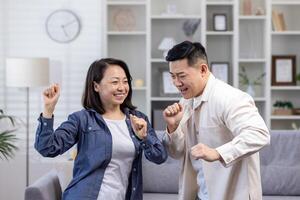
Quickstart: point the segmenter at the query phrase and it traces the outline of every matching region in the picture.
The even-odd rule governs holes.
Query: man
[[[264,146],[268,144],[270,140],[269,132],[263,120],[260,116],[253,100],[249,95],[215,78],[209,69],[205,49],[200,43],[194,43],[186,41],[174,46],[168,53],[166,59],[169,63],[170,72],[174,84],[182,94],[183,98],[180,102],[169,106],[164,110],[163,115],[167,125],[167,133],[164,138],[164,142],[170,155],[175,158],[182,160],[182,167],[179,186],[179,200],[193,200],[197,199],[206,200],[262,200],[259,157],[258,151]]]

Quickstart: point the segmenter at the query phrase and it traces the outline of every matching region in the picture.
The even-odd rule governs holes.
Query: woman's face
[[[126,76],[125,72],[120,66],[116,65],[109,65],[107,69],[105,70],[104,75],[102,79],[99,83],[94,82],[94,89],[99,95],[102,103],[105,109],[118,106],[118,107],[123,103],[127,96],[129,91],[129,87],[128,80]]]

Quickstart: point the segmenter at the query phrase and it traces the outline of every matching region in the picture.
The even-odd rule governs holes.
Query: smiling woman
[[[121,60],[110,58],[93,61],[87,73],[85,87],[82,99],[82,104],[84,108],[80,111],[70,114],[67,120],[60,125],[56,130],[53,130],[53,114],[60,95],[60,86],[55,84],[46,89],[43,94],[44,104],[44,110],[39,119],[40,123],[36,132],[36,136],[35,147],[39,153],[46,157],[54,157],[65,152],[76,144],[78,153],[74,162],[74,177],[64,192],[63,199],[67,200],[80,199],[142,199],[142,154],[144,150],[146,159],[157,164],[164,162],[167,158],[166,152],[162,144],[156,135],[155,131],[150,125],[147,116],[136,110],[131,101],[132,94],[131,77],[129,70],[126,63]]]

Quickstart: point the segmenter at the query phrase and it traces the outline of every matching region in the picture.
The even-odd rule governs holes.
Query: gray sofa
[[[260,152],[261,162],[261,170],[263,193],[263,200],[300,200],[300,131],[272,131],[271,145],[266,147]],[[145,158],[143,162],[144,200],[172,200],[177,199],[178,185],[178,177],[180,170],[180,162],[169,157],[167,161],[160,165],[156,165],[147,161]],[[53,170],[39,179],[25,190],[25,200],[61,200],[61,189],[57,175]]]
[[[55,170],[52,170],[45,175],[41,177],[36,181],[25,189],[25,200],[61,200],[61,193],[62,195],[61,185],[59,181],[59,179]]]

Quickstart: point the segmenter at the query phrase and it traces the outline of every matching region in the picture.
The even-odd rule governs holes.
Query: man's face
[[[202,94],[208,79],[209,72],[208,67],[206,64],[201,63],[200,59],[194,66],[190,66],[189,67],[188,62],[187,58],[175,61],[171,61],[169,64],[170,73],[173,81],[173,83],[178,89],[181,93],[184,98],[187,99],[191,98],[196,97]]]

